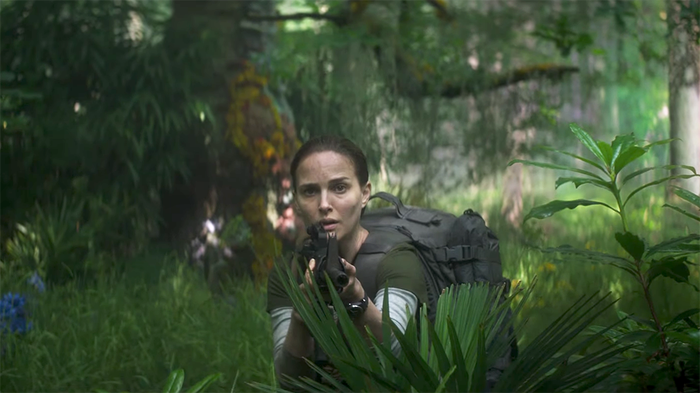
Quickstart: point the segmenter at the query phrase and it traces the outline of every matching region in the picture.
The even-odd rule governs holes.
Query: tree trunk
[[[228,221],[241,214],[250,228],[252,237],[236,255],[235,263],[251,266],[250,272],[259,280],[264,280],[275,256],[274,251],[279,249],[268,214],[268,196],[270,189],[275,197],[288,190],[288,171],[289,161],[297,146],[296,134],[292,124],[291,114],[283,109],[283,98],[273,93],[264,74],[264,65],[250,60],[255,57],[264,58],[274,32],[274,22],[250,22],[243,17],[250,14],[271,15],[275,12],[274,2],[270,0],[240,1],[194,0],[173,0],[173,12],[166,40],[173,54],[181,50],[182,42],[196,39],[215,48],[207,69],[202,69],[208,83],[195,94],[211,105],[217,128],[213,139],[218,146],[206,148],[203,135],[193,132],[189,148],[193,150],[192,165],[196,164],[191,182],[181,185],[179,200],[189,202],[189,207],[181,206],[177,197],[170,204],[173,211],[165,214],[181,215],[191,208],[190,219],[178,221],[185,232],[192,235],[199,231],[204,220],[213,217],[221,217]]]
[[[681,12],[682,6],[689,7],[691,3],[687,0],[667,0],[667,18],[669,33],[668,53],[669,57],[669,101],[670,123],[670,137],[682,139],[671,144],[670,156],[671,164],[680,165],[691,165],[700,171],[700,47],[697,41],[697,20],[689,19],[681,20]],[[700,178],[696,177],[675,183],[696,194],[700,194]],[[676,173],[689,173],[686,171],[676,171]]]

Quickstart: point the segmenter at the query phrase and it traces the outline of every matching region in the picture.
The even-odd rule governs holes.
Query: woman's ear
[[[369,180],[363,188],[362,195],[362,207],[364,208],[368,204],[371,193],[372,185],[370,181]]]

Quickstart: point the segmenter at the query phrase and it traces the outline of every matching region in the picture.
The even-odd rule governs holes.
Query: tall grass
[[[0,359],[0,386],[3,392],[87,392],[96,390],[142,392],[160,391],[171,371],[183,368],[188,384],[220,371],[222,377],[206,391],[252,391],[247,382],[274,383],[269,317],[265,311],[265,289],[246,281],[238,281],[231,286],[227,297],[212,297],[200,274],[187,268],[175,257],[156,252],[125,262],[125,274],[102,278],[86,287],[73,284],[53,288],[42,294],[30,293],[29,305],[34,329],[24,336],[3,338],[1,345],[7,349]],[[578,209],[529,226],[522,232],[513,231],[499,218],[500,193],[498,189],[487,191],[477,189],[473,192],[445,195],[432,205],[458,214],[470,207],[485,214],[489,225],[499,234],[505,275],[528,284],[536,274],[539,281],[523,315],[529,318],[522,340],[529,341],[582,295],[611,292],[622,300],[615,305],[620,310],[646,316],[647,310],[636,285],[616,268],[548,259],[527,245],[554,246],[564,244],[581,245],[593,249],[615,250],[613,218],[601,209],[590,208]],[[696,230],[682,217],[662,207],[661,191],[649,191],[647,200],[630,211],[630,226],[654,242]],[[662,278],[651,287],[663,319],[700,302],[698,294],[688,287]],[[10,275],[0,277],[3,293],[10,291],[28,293],[25,284]],[[567,199],[582,196],[574,189],[559,189],[556,198]],[[553,196],[526,196],[524,210]],[[612,322],[618,318],[611,311],[598,324]],[[699,271],[696,265],[691,274],[693,281],[699,281]]]
[[[222,378],[210,387],[210,391],[248,391],[242,381],[269,382],[273,374],[270,361],[271,346],[269,324],[264,313],[264,293],[245,280],[237,283],[227,300],[212,297],[200,276],[171,258],[166,258],[168,262],[156,284],[148,284],[143,280],[123,276],[102,278],[97,283],[81,289],[72,284],[30,296],[30,319],[34,325],[33,330],[24,336],[6,337],[2,344],[8,349],[1,359],[0,385],[3,392],[84,392],[102,389],[109,391],[160,391],[170,372],[179,368],[184,369],[188,382],[193,383],[215,372],[223,373]],[[4,278],[3,291],[23,289]],[[156,259],[150,263],[162,263]]]

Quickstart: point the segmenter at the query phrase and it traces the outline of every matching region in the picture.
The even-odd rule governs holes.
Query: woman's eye
[[[341,184],[337,185],[335,187],[336,192],[345,192],[347,188],[345,185]]]
[[[305,189],[304,191],[303,189],[303,194],[306,196],[313,196],[315,192],[313,189]]]

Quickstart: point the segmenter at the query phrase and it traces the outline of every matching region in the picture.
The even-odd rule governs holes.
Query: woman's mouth
[[[333,231],[337,228],[338,224],[338,222],[336,221],[332,221],[328,220],[330,221],[322,221],[321,223],[324,229],[324,230],[328,232]]]

